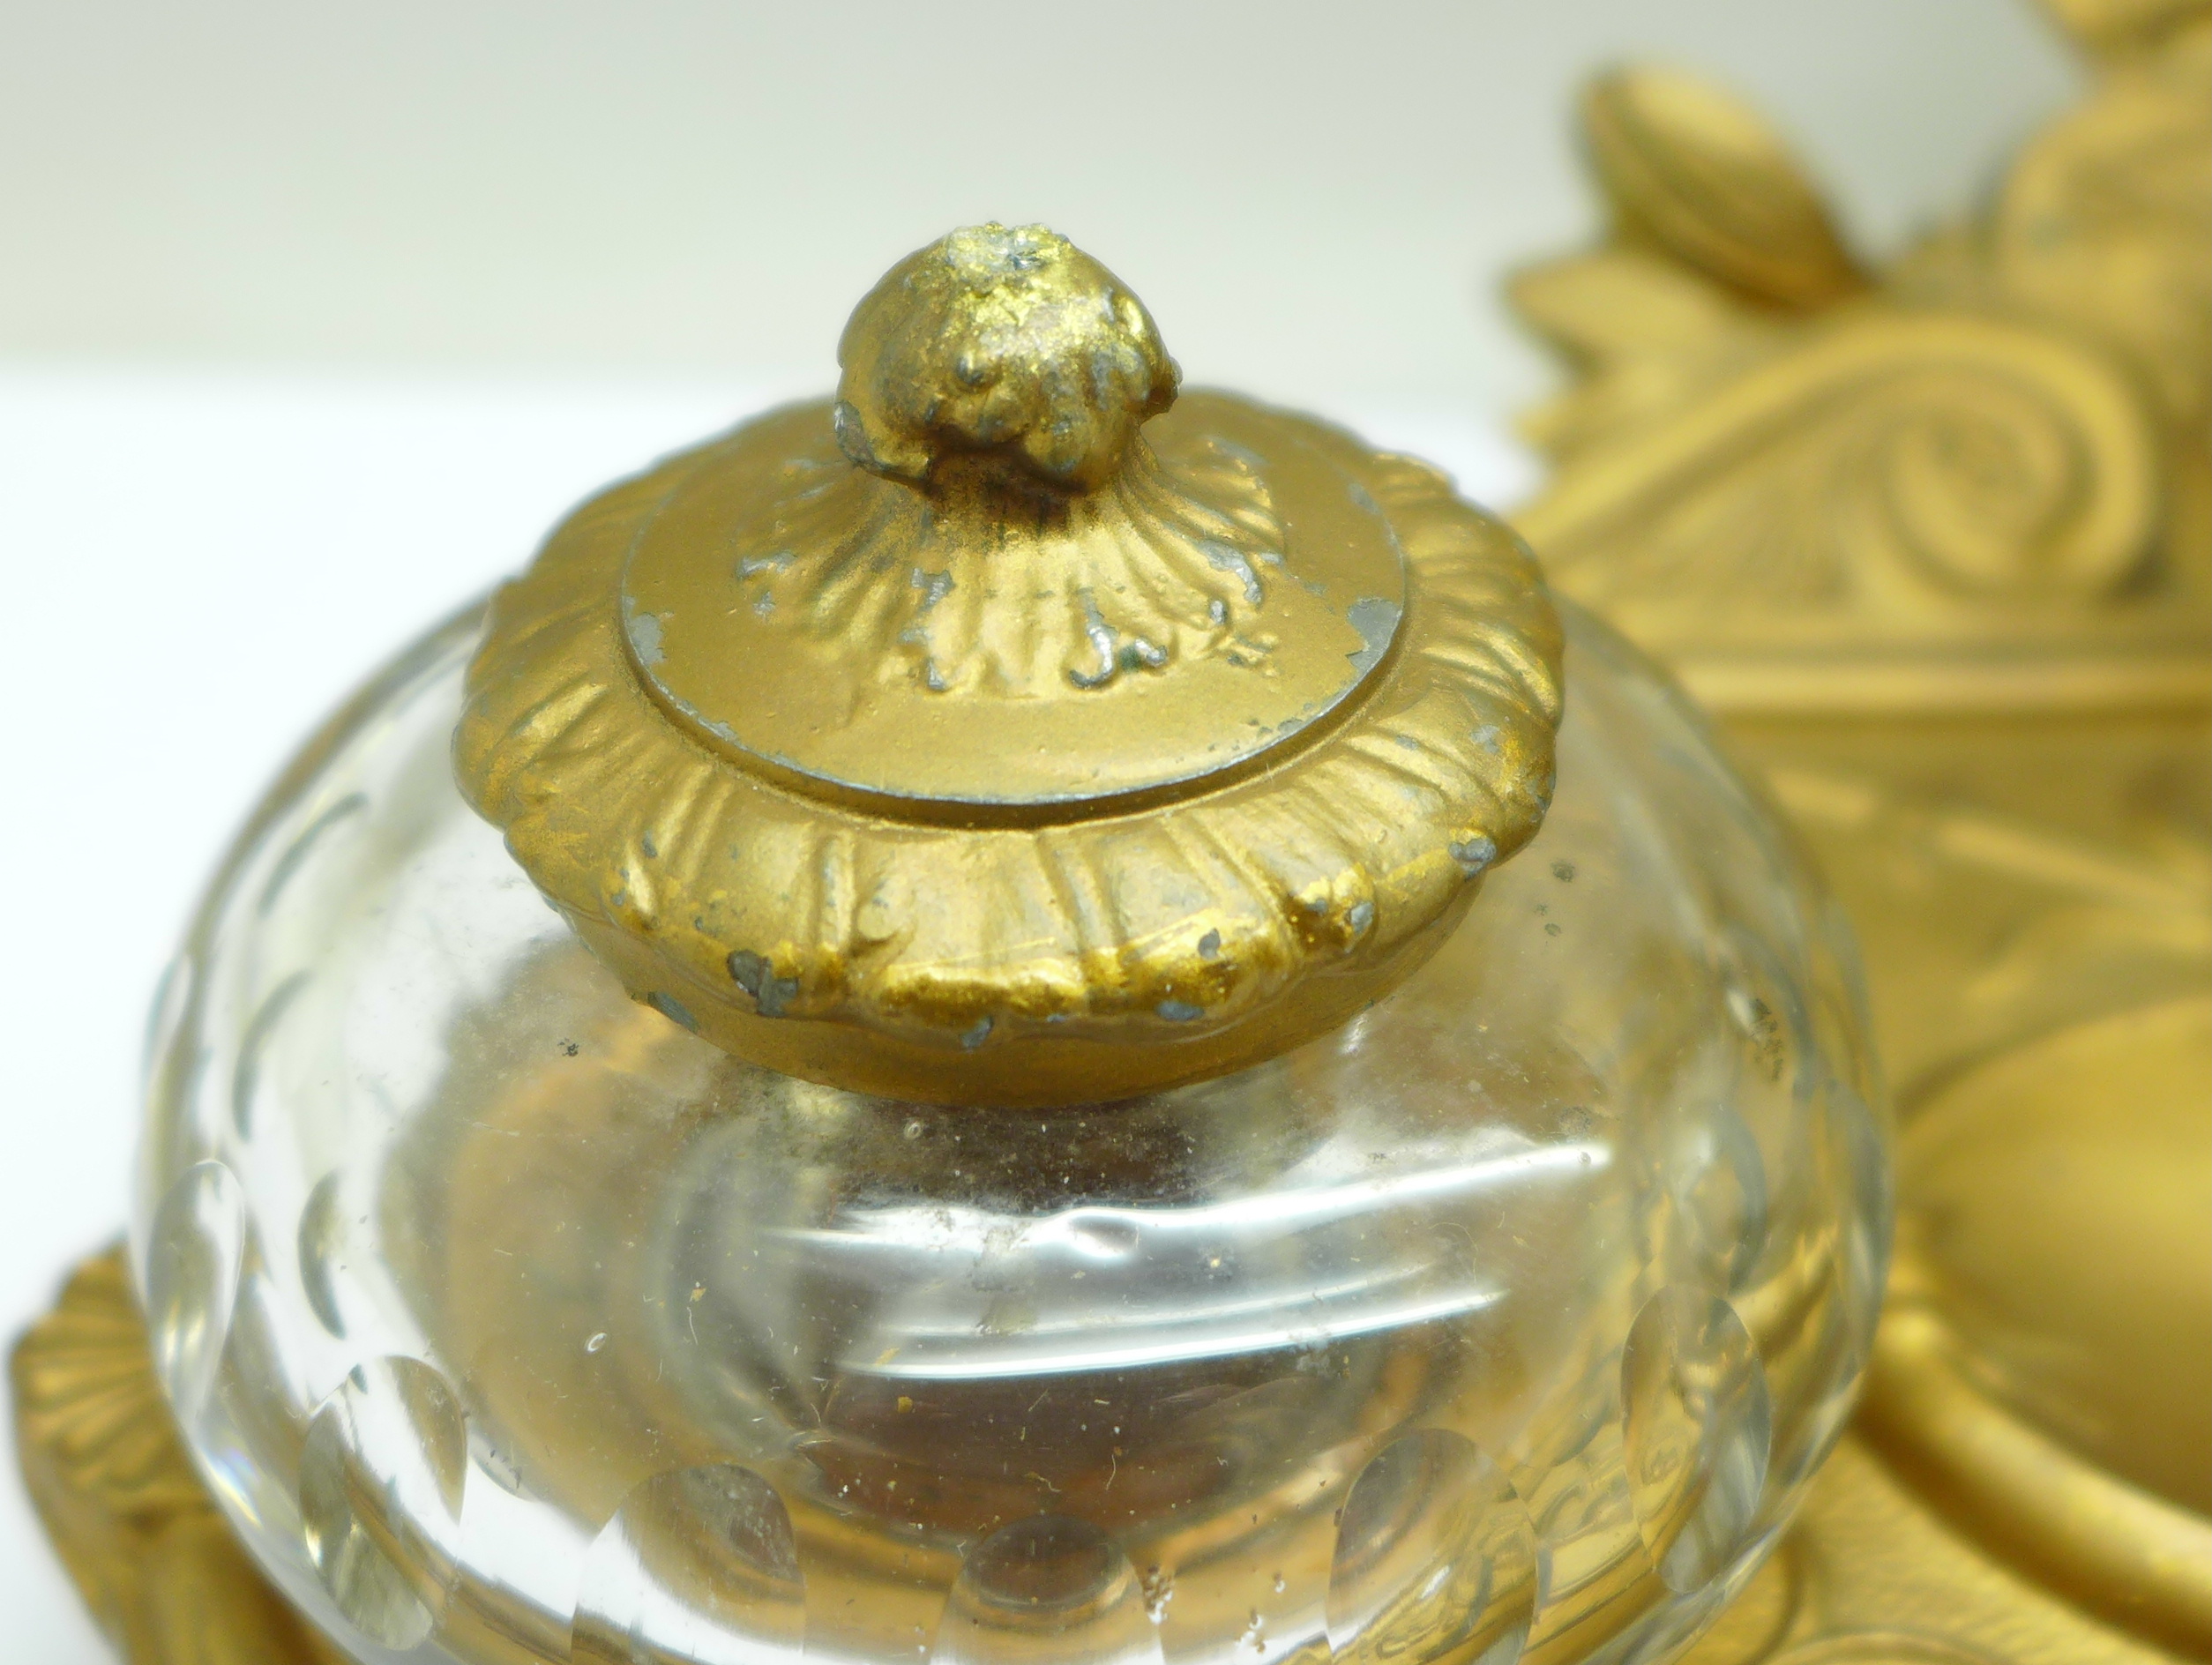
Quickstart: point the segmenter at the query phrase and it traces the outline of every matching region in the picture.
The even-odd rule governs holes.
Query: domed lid
[[[802,1077],[897,1097],[1008,1104],[1092,1101],[1238,1068],[1335,1025],[1409,970],[1457,917],[1483,871],[1532,836],[1548,805],[1559,700],[1559,629],[1530,556],[1507,529],[1457,499],[1442,475],[1315,422],[1214,392],[1177,399],[1178,374],[1144,307],[1105,269],[1046,229],[960,229],[897,265],[856,309],[841,341],[840,399],[777,410],[612,489],[577,511],[494,603],[455,744],[460,784],[541,888],[639,997],[736,1054]]]

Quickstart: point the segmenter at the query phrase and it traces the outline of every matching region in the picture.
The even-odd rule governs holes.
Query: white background
[[[1542,373],[1488,293],[1504,266],[1581,238],[1591,218],[1571,145],[1573,88],[1596,64],[1630,56],[1673,60],[1722,74],[1785,118],[1863,243],[1886,248],[1969,192],[2069,85],[2067,59],[2029,0],[191,0],[0,1],[0,354],[616,368],[817,377],[857,286],[951,226],[990,218],[1052,222],[1133,285],[1196,377],[1295,398],[1410,392],[1497,407],[1525,399]]]
[[[810,6],[537,0],[0,4],[0,870],[9,894],[0,963],[0,1118],[13,1180],[0,1207],[0,1333],[41,1309],[65,1266],[120,1228],[145,1002],[199,884],[251,799],[310,723],[405,638],[522,561],[549,521],[593,486],[781,393],[825,387],[843,311],[891,260],[960,220],[1043,218],[1078,237],[1143,294],[1192,381],[1234,383],[1330,413],[1454,467],[1473,494],[1507,503],[1535,478],[1504,424],[1545,375],[1491,298],[1508,265],[1587,238],[1595,221],[1569,144],[1573,86],[1603,60],[1654,55],[1718,69],[1782,112],[1863,246],[1884,250],[1962,205],[2015,140],[2066,97],[2072,70],[2030,12],[1997,0],[1374,0],[1336,5],[1149,0],[1059,6],[939,0]],[[10,1463],[0,1472],[0,1610],[14,1659],[78,1665],[106,1657],[33,1525]]]

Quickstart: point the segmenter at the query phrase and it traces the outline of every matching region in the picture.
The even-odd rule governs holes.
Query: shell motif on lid
[[[1460,500],[1441,474],[1313,421],[1217,392],[1186,394],[1144,306],[1104,268],[1043,228],[960,229],[897,265],[856,308],[841,343],[839,399],[775,410],[609,489],[574,512],[494,602],[455,741],[460,783],[539,886],[636,997],[736,1055],[803,1078],[898,1098],[1006,1105],[1095,1102],[1242,1068],[1334,1027],[1389,989],[1456,922],[1486,870],[1531,838],[1549,805],[1560,700],[1560,629],[1531,556],[1506,527]]]

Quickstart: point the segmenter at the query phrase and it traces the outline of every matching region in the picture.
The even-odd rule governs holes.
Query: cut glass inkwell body
[[[1300,416],[1178,386],[1148,315],[1106,271],[1046,231],[962,230],[894,267],[848,327],[839,399],[774,412],[605,491],[557,528],[527,575],[408,649],[326,727],[259,809],[208,896],[157,1011],[132,1252],[163,1385],[206,1481],[263,1570],[355,1661],[1621,1661],[1663,1657],[1713,1616],[1754,1570],[1846,1418],[1872,1336],[1887,1244],[1887,1135],[1846,937],[1790,841],[1675,688],[1600,623],[1549,596],[1526,549],[1431,470]]]

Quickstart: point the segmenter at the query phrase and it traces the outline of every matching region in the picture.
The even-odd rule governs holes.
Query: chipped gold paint
[[[495,601],[455,743],[460,783],[542,890],[636,996],[737,1055],[812,1080],[913,1100],[1048,1105],[1108,1099],[1241,1068],[1334,1026],[1395,984],[1457,921],[1483,873],[1533,836],[1550,799],[1559,698],[1559,626],[1526,549],[1431,470],[1309,420],[1214,392],[1175,400],[1175,373],[1142,310],[1104,270],[1047,231],[962,231],[898,265],[854,314],[839,401],[774,412],[587,503]]]
[[[748,425],[704,453],[643,523],[619,579],[633,667],[666,711],[741,766],[900,816],[926,803],[963,816],[1048,804],[1087,816],[1112,812],[1118,797],[1155,802],[1289,749],[1381,669],[1406,604],[1406,566],[1353,447],[1335,436],[1219,395],[1195,394],[1151,422],[1105,486],[1071,498],[1037,492],[1014,526],[1001,488],[965,480],[931,493],[854,466],[838,447],[827,407],[805,405]],[[721,571],[701,572],[700,549],[721,551]]]

